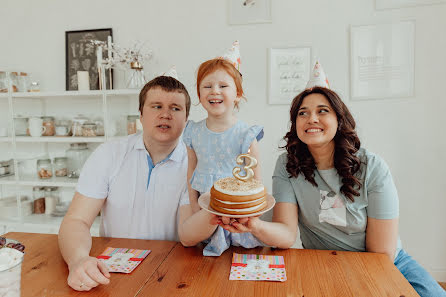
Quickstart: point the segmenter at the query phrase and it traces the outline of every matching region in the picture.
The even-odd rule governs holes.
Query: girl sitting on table
[[[438,284],[423,268],[402,249],[398,234],[399,201],[396,189],[389,168],[382,158],[360,146],[360,141],[355,130],[355,121],[347,107],[336,93],[330,89],[320,64],[316,63],[314,79],[310,80],[306,90],[295,97],[292,103],[290,113],[291,128],[284,138],[287,142],[285,146],[287,152],[278,157],[273,177],[273,195],[277,202],[274,211],[272,222],[265,222],[256,217],[241,219],[223,227],[232,232],[250,232],[265,244],[282,248],[290,248],[296,240],[298,226],[303,247],[309,249],[317,249],[384,253],[388,256],[421,297],[437,297],[446,296],[446,292]]]

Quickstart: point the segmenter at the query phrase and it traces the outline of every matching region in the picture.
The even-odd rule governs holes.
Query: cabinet
[[[16,196],[16,203],[13,212],[0,218],[0,233],[12,231],[20,231],[50,233],[57,233],[61,222],[62,218],[46,214],[35,214],[27,215],[22,209],[21,196],[32,198],[32,188],[36,186],[47,187],[59,187],[62,200],[71,200],[78,179],[65,177],[53,177],[46,179],[38,179],[37,172],[33,175],[25,175],[20,165],[23,159],[36,159],[44,155],[52,159],[63,156],[71,143],[87,143],[92,152],[100,144],[110,139],[127,136],[126,120],[128,115],[138,114],[138,100],[139,90],[105,90],[83,91],[35,92],[22,93],[12,92],[10,87],[7,93],[0,93],[0,128],[7,128],[7,135],[0,137],[0,160],[13,159],[14,174],[7,176],[0,177],[0,199],[7,197]],[[40,137],[16,136],[14,120],[18,115],[27,116],[52,116],[56,118],[71,119],[80,114],[101,119],[104,125],[104,136],[83,137],[63,136],[44,136]],[[99,227],[98,218],[92,227],[92,234],[97,235]]]

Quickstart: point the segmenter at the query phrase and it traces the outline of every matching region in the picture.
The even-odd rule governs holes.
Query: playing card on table
[[[152,250],[143,250],[123,248],[119,248],[107,247],[103,253],[96,258],[100,259],[104,263],[105,263],[109,270],[109,272],[116,272],[129,273],[133,271],[144,259]]]
[[[285,265],[283,256],[262,255],[246,254],[241,254],[233,253],[232,265],[229,280],[256,280],[279,281],[283,282],[287,280],[286,276]]]

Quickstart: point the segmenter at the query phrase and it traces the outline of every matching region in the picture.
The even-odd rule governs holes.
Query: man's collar
[[[184,156],[184,152],[185,148],[182,139],[181,135],[180,137],[178,143],[175,148],[170,154],[169,158],[168,159],[176,162],[180,162],[183,160]],[[148,153],[145,147],[143,139],[143,133],[141,133],[138,138],[138,139],[135,144],[135,149],[139,150],[143,150],[147,153]]]

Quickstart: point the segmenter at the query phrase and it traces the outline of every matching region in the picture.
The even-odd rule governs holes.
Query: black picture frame
[[[95,29],[72,31],[65,31],[66,63],[66,90],[78,90],[77,71],[88,71],[89,73],[90,90],[99,90],[99,78],[97,65],[96,48],[90,41],[93,40],[98,40],[106,42],[107,44],[108,36],[112,36],[112,28],[106,28],[102,29]],[[106,89],[110,89],[110,78],[112,81],[113,86],[113,71],[110,76],[107,69],[105,76],[106,81],[105,86]],[[103,51],[103,59],[108,57],[107,51]]]

